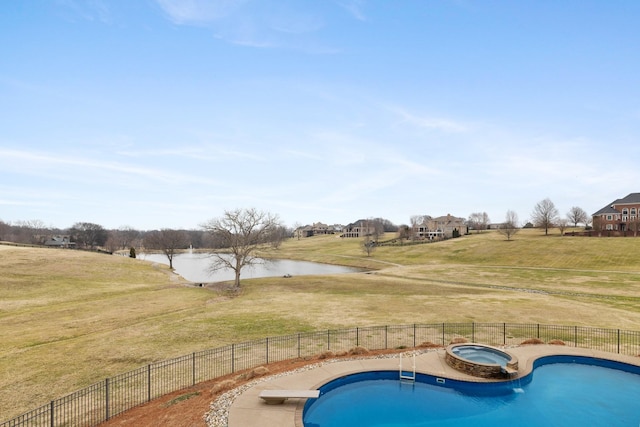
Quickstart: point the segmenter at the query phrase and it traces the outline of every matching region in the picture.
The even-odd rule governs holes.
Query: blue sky
[[[66,228],[77,222],[95,222],[107,228],[194,228],[229,209],[251,207],[277,214],[288,225],[320,222],[345,224],[361,218],[382,217],[401,225],[417,214],[466,216],[483,210],[497,223],[512,209],[524,223],[539,200],[549,197],[563,215],[574,205],[593,213],[611,201],[640,190],[640,1],[307,0],[29,0],[0,2],[0,219],[9,222],[38,219],[51,226]]]

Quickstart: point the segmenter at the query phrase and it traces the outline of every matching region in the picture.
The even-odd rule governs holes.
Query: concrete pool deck
[[[315,367],[285,375],[275,375],[271,378],[267,378],[246,390],[236,398],[229,409],[228,427],[303,427],[302,414],[305,399],[289,399],[282,404],[270,405],[258,397],[261,390],[310,390],[315,389],[332,380],[350,374],[367,371],[390,370],[399,370],[399,353],[391,357],[350,360],[332,360]],[[535,360],[543,356],[562,355],[591,357],[617,361],[640,366],[640,358],[595,350],[553,345],[525,345],[505,349],[519,359],[518,377],[524,376],[531,372]],[[445,360],[445,349],[429,350],[409,350],[403,354],[402,363],[404,371],[412,371],[413,359],[409,354],[416,353],[415,362],[417,372],[449,379],[455,379],[479,382],[488,382],[480,378],[464,374],[450,367]]]

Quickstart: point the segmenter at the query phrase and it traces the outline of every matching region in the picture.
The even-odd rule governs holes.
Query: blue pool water
[[[416,383],[400,383],[397,371],[370,372],[346,376],[322,386],[320,399],[310,399],[304,409],[304,427],[428,427],[432,426],[481,427],[553,427],[640,427],[640,368],[596,359],[555,356],[537,360],[533,374],[521,379],[509,382],[477,384],[445,379],[444,383],[436,377],[418,374]]]

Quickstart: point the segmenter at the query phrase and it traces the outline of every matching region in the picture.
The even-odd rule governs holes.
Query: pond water
[[[261,263],[243,268],[241,274],[241,279],[285,276],[341,274],[359,272],[364,270],[349,267],[302,261],[279,259],[260,260]],[[175,272],[191,282],[214,282],[234,280],[234,271],[227,269],[211,272],[212,255],[203,253],[186,253],[173,256],[173,265]],[[138,258],[144,260],[169,265],[167,257],[163,254],[140,254]]]

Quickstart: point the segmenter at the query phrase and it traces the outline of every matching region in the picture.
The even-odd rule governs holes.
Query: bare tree
[[[113,234],[111,232],[104,245],[104,246],[108,252],[115,253],[118,249],[119,251],[120,247],[117,240],[115,239]]]
[[[401,224],[398,228],[397,237],[400,243],[401,244],[402,244],[404,240],[408,240],[410,237],[411,231],[410,233],[410,228],[409,226],[405,224]]]
[[[634,236],[637,237],[638,235],[638,231],[640,231],[640,216],[634,216],[636,217],[631,217],[631,218],[628,224],[629,230],[634,232]]]
[[[17,227],[21,228],[21,233],[18,233],[23,235],[23,243],[38,244],[42,245],[45,241],[47,236],[48,230],[45,224],[42,220],[36,219],[32,219],[34,220],[21,221],[17,223]]]
[[[8,240],[8,236],[12,227],[9,224],[4,222],[5,221],[0,220],[0,241],[7,240]]]
[[[299,241],[301,238],[301,233],[299,229],[303,226],[302,225],[300,222],[295,222],[293,226],[293,227],[295,235]]]
[[[78,245],[93,249],[97,246],[102,246],[106,243],[108,236],[107,230],[102,227],[101,225],[87,222],[80,222],[73,225],[69,231]]]
[[[268,240],[273,249],[279,249],[282,243],[287,237],[290,233],[288,229],[285,226],[281,225],[280,226],[274,227],[270,235],[267,240]]]
[[[397,232],[399,227],[389,220],[384,218],[374,218],[369,220],[370,224],[377,229],[379,234],[382,234],[388,232]]]
[[[147,248],[162,251],[168,259],[170,268],[173,269],[173,258],[180,249],[185,249],[189,243],[188,235],[183,230],[163,229],[159,231],[152,231],[146,234],[144,238],[144,246]]]
[[[422,215],[414,215],[410,217],[411,236],[411,240],[416,240],[418,237],[418,230],[420,225],[424,220],[424,216]]]
[[[234,286],[239,289],[241,271],[244,267],[261,262],[255,255],[258,249],[273,249],[272,242],[274,238],[280,238],[280,233],[276,232],[281,226],[278,216],[251,208],[252,209],[237,209],[230,211],[225,211],[222,217],[213,219],[203,225],[203,229],[211,234],[218,247],[225,249],[229,253],[217,253],[213,255],[212,270],[230,268],[235,274]]]
[[[371,256],[371,255],[375,250],[380,233],[379,227],[376,226],[376,220],[369,219],[365,221],[364,227],[365,229],[364,239],[362,243],[362,247],[367,256]]]
[[[499,227],[498,231],[505,236],[509,241],[519,230],[519,222],[517,213],[511,210],[508,210],[505,217],[505,222]]]
[[[548,230],[553,227],[557,221],[558,217],[558,210],[550,199],[546,198],[535,205],[534,210],[532,214],[532,219],[535,226],[541,228],[545,228],[545,235],[548,235]]]
[[[483,230],[486,230],[490,221],[488,214],[485,212],[475,212],[470,215],[468,221],[469,225],[478,233]]]
[[[580,207],[574,206],[569,211],[567,214],[567,217],[570,222],[574,224],[576,228],[578,223],[582,223],[586,225],[588,223],[589,217],[587,213]]]
[[[119,229],[112,232],[112,237],[121,250],[134,246],[134,241],[139,238],[140,232],[132,227],[125,225],[119,228]]]
[[[568,219],[566,219],[562,218],[557,221],[557,226],[559,230],[561,235],[564,235],[565,229],[568,227],[569,223]]]
[[[597,216],[593,218],[593,230],[597,232],[598,236],[602,236],[602,232],[604,229],[605,225],[604,221],[601,216]]]

